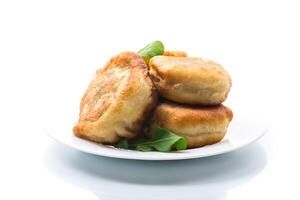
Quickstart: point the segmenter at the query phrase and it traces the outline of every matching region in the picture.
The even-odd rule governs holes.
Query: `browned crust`
[[[180,103],[199,105],[217,105],[225,101],[232,85],[232,81],[230,75],[218,64],[212,61],[199,58],[183,57],[161,56],[156,56],[151,59],[149,63],[150,69],[150,76],[160,95],[164,97],[165,99]],[[192,70],[187,70],[190,66]]]
[[[157,106],[156,111],[155,109],[156,114],[155,118],[160,122],[176,124],[180,123],[183,126],[194,125],[192,124],[198,123],[214,121],[219,121],[225,119],[225,118],[231,121],[233,117],[233,114],[231,110],[223,105],[213,106],[206,106],[208,107],[201,106],[197,106],[178,104],[171,102],[164,102]]]
[[[136,135],[142,133],[142,130],[147,120],[151,115],[151,113],[156,106],[158,102],[158,95],[157,91],[148,75],[148,71],[145,72],[143,76],[151,87],[151,96],[147,105],[145,106],[143,111],[139,118],[134,122],[133,121],[132,125],[129,127],[124,128],[130,132],[133,132],[138,133],[136,134],[128,135],[127,138],[134,138]]]
[[[135,53],[134,52],[126,51],[127,52],[123,52],[113,57],[108,61],[104,67],[104,71],[105,70],[116,67],[116,66],[121,67],[125,67],[129,66],[132,68],[137,68],[141,69],[141,68],[147,71],[148,70],[147,66],[142,57]]]
[[[187,57],[188,56],[186,52],[182,51],[165,51],[163,55],[166,56],[181,57]]]
[[[207,107],[197,106],[183,105],[170,102],[163,102],[158,105],[154,111],[149,127],[149,135],[152,129],[156,126],[166,128],[186,138],[188,142],[188,148],[200,147],[206,145],[215,143],[221,141],[225,135],[227,127],[229,123],[232,119],[233,115],[232,111],[228,108],[222,105]]]
[[[205,135],[203,134],[199,136],[191,136],[193,137],[188,136],[184,136],[186,139],[188,143],[188,148],[195,148],[200,147],[217,143],[221,141],[224,137],[226,133],[227,132],[218,132],[216,133],[210,133]]]
[[[148,69],[142,57],[132,52],[125,52],[115,56],[109,60],[103,69],[97,70],[95,78],[101,77],[102,73],[117,67],[118,68],[129,67],[129,76],[124,88],[116,98],[117,103],[115,103],[109,107],[109,113],[107,109],[105,118],[102,118],[103,114],[98,117],[98,119],[91,119],[87,118],[83,119],[80,117],[78,122],[73,129],[74,134],[79,137],[104,144],[113,144],[118,142],[121,137],[130,138],[134,137],[141,132],[142,127],[145,120],[149,115],[151,111],[155,106],[157,102],[157,95],[156,90],[151,80],[148,75]],[[144,105],[141,107],[135,108],[136,104],[127,104],[132,100],[136,100],[135,96],[139,94],[143,95],[143,98],[146,98],[145,94],[149,94],[149,98],[145,99],[140,105]],[[86,98],[90,88],[89,87],[82,99],[80,107],[80,115],[86,102]],[[109,120],[107,124],[111,123],[117,127],[111,127],[106,127],[104,119]],[[135,114],[136,117],[127,116],[123,116],[125,112],[131,114],[134,113],[140,113],[139,115]],[[97,121],[102,120],[101,123]],[[141,93],[137,93],[138,90]]]
[[[108,141],[104,139],[106,138],[102,138],[101,142],[99,138],[100,137],[94,137],[90,135],[86,134],[86,133],[88,130],[83,127],[85,126],[81,126],[75,125],[77,126],[74,126],[72,130],[73,130],[74,135],[80,138],[94,142],[108,145],[115,144],[122,138],[118,136],[117,135],[113,141]]]
[[[133,138],[138,134],[143,134],[142,133],[143,127],[146,125],[148,120],[151,116],[152,111],[154,110],[157,104],[158,100],[157,100],[158,98],[156,90],[155,91],[152,95],[151,100],[148,104],[143,111],[143,113],[140,118],[139,118],[133,123],[132,127],[126,128],[137,133],[136,135],[133,135],[126,138]]]

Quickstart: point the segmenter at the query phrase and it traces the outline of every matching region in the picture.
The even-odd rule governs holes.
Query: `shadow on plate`
[[[216,199],[223,200],[227,199],[227,190],[232,188],[245,182],[259,173],[263,169],[267,162],[267,156],[262,146],[256,143],[236,151],[226,154],[197,159],[187,160],[165,161],[148,161],[126,160],[102,157],[84,153],[72,149],[57,143],[52,143],[46,152],[44,162],[49,171],[63,180],[75,185],[91,191],[97,195],[101,200],[114,199],[132,200],[137,199],[169,199],[171,194],[179,199]]]

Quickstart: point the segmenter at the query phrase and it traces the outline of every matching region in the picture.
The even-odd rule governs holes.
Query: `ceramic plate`
[[[265,123],[253,120],[233,120],[230,124],[226,135],[224,139],[220,142],[212,145],[208,145],[203,147],[174,152],[167,153],[155,152],[142,152],[131,150],[119,149],[112,146],[105,145],[99,144],[82,139],[77,137],[73,135],[71,127],[59,128],[49,128],[44,130],[49,136],[57,141],[62,143],[70,147],[78,150],[84,152],[97,155],[102,156],[125,159],[146,160],[171,160],[188,159],[204,157],[221,154],[232,151],[236,150],[249,144],[254,142],[263,136],[267,129]]]

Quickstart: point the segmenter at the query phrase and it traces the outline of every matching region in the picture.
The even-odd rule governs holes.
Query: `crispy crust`
[[[183,57],[187,57],[187,53],[183,51],[165,51],[163,55],[166,56]]]
[[[188,148],[200,147],[206,145],[215,143],[221,141],[224,136],[225,136],[229,122],[232,120],[233,115],[232,111],[228,108],[222,105],[207,107],[194,106],[182,105],[174,103],[169,102],[165,102],[158,105],[154,111],[152,118],[150,121],[149,130],[148,134],[150,134],[153,127],[158,126],[168,129],[186,138],[188,142]]]
[[[150,71],[150,76],[160,94],[166,99],[180,103],[204,105],[216,105],[225,101],[232,84],[229,74],[218,64],[212,61],[199,58],[185,57],[159,56],[155,56],[149,61]]]
[[[131,52],[126,52],[118,54],[114,57],[106,64],[104,68],[97,71],[95,76],[81,100],[79,120],[73,129],[74,134],[79,137],[105,144],[116,144],[122,137],[127,138],[133,138],[141,131],[144,121],[156,104],[157,100],[156,91],[151,80],[148,75],[147,67],[143,59],[135,53]]]

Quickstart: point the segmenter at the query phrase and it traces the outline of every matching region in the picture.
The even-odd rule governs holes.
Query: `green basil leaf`
[[[132,149],[144,152],[155,151],[165,152],[169,152],[173,150],[183,150],[187,148],[187,143],[186,139],[174,133],[167,129],[159,127],[155,127],[152,131],[151,138],[142,137],[127,141],[128,140],[122,140],[115,146],[119,148]]]
[[[148,64],[150,59],[155,56],[160,55],[162,55],[164,52],[164,46],[162,42],[160,41],[153,41],[153,42],[149,44],[139,51],[138,52],[138,53],[145,61],[148,66]]]
[[[169,152],[173,149],[178,150],[183,150],[187,148],[187,143],[186,139],[180,136],[179,136],[172,132],[166,129],[159,127],[155,127],[152,132],[152,137],[146,141],[141,142],[137,144],[137,150],[148,151],[152,149],[162,152]]]

